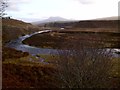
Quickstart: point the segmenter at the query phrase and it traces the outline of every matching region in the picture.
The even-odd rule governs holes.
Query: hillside
[[[75,28],[77,27],[82,28],[116,28],[118,23],[118,21],[116,20],[86,20],[84,21],[78,21],[72,22],[74,21],[70,22],[57,22],[49,23],[45,24],[45,26],[50,27],[66,27],[67,26]]]
[[[34,32],[40,30],[40,28],[29,23],[25,23],[25,22],[13,19],[2,19],[2,34],[3,44],[10,41],[10,40],[15,39],[22,35]]]
[[[107,32],[106,31],[114,32],[118,32],[118,20],[86,20],[82,21],[77,21],[63,22],[55,22],[47,23],[42,26],[47,27],[56,28],[54,29],[59,28],[64,28],[66,30],[73,30],[73,31],[77,30],[82,31],[80,30],[84,31],[86,29],[90,31],[92,30],[92,32],[97,31],[98,33],[98,31],[102,32],[100,31],[105,32],[103,31]],[[41,24],[37,25],[41,27],[42,25]]]
[[[75,24],[74,27],[87,28],[85,27],[90,28],[117,28],[118,21],[116,20],[90,20],[92,21],[89,20],[87,21],[80,21]]]
[[[94,20],[118,20],[120,17],[120,16],[113,16],[111,17],[98,18]]]

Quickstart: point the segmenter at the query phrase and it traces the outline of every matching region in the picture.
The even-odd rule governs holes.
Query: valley
[[[48,23],[36,26],[29,24],[17,20],[13,20],[3,20],[3,35],[2,39],[3,44],[2,49],[3,52],[2,56],[3,72],[3,88],[15,88],[22,87],[26,88],[30,87],[37,88],[53,88],[51,87],[59,88],[62,86],[66,87],[70,86],[71,87],[80,87],[84,88],[84,86],[89,88],[90,87],[96,88],[97,87],[108,87],[115,88],[119,86],[120,80],[119,66],[120,60],[119,55],[120,51],[120,33],[117,26],[117,20],[109,21],[90,21],[68,22],[60,22]],[[112,49],[119,50],[114,52],[116,55],[114,58],[111,54]],[[57,54],[52,54],[53,50],[57,51]],[[16,42],[15,40],[21,40],[20,42]],[[110,50],[106,51],[108,50],[104,48],[108,48]],[[62,31],[61,28],[65,28]],[[28,38],[24,38],[25,35]],[[44,62],[41,61],[43,58]],[[30,53],[30,49],[31,51],[33,53]],[[63,78],[64,79],[60,79],[60,77]],[[37,51],[39,47],[39,51]],[[44,31],[49,30],[46,32]],[[13,44],[8,44],[11,43]],[[32,50],[37,50],[35,51]]]

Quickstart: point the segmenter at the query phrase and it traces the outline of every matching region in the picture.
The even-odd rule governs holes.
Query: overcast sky
[[[30,22],[37,21],[48,18],[49,17],[59,16],[64,18],[69,19],[83,20],[97,18],[105,17],[116,16],[118,15],[118,1],[120,1],[120,0],[8,0],[9,7],[8,7],[6,11],[8,15],[14,17],[12,18],[21,19],[24,21]]]

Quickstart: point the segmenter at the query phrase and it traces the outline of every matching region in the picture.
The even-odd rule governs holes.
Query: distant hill
[[[77,21],[63,22],[47,23],[44,25],[47,27],[51,27],[64,28],[70,28],[68,29],[72,28],[70,29],[74,28],[72,29],[77,28],[117,28],[118,27],[117,24],[118,26],[118,21],[116,20],[84,20],[82,21]],[[40,26],[42,25],[37,25]]]
[[[15,39],[19,37],[20,36],[34,32],[40,30],[38,26],[35,26],[29,23],[24,22],[19,20],[11,19],[2,19],[2,38],[3,44],[13,39]]]
[[[119,16],[111,16],[113,17],[108,17],[100,18],[94,19],[97,20],[118,20],[118,18],[120,18],[120,16],[118,17]]]
[[[36,25],[41,24],[52,22],[56,22],[65,21],[70,21],[70,20],[60,17],[49,17],[49,18],[41,21],[33,22],[32,24]]]

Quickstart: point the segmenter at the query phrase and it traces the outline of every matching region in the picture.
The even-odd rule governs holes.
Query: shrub
[[[85,46],[85,44],[80,43],[76,45],[74,44],[73,44],[70,50],[62,51],[64,50],[59,51],[59,58],[60,59],[56,60],[55,66],[56,65],[58,71],[55,74],[54,72],[55,79],[59,81],[60,85],[59,83],[58,87],[63,88],[95,88],[112,87],[111,85],[110,87],[110,82],[109,73],[112,67],[111,58],[112,60],[111,54],[110,56],[110,51],[107,51],[103,49],[99,49],[91,47]],[[93,44],[89,45],[92,46],[92,45]]]

